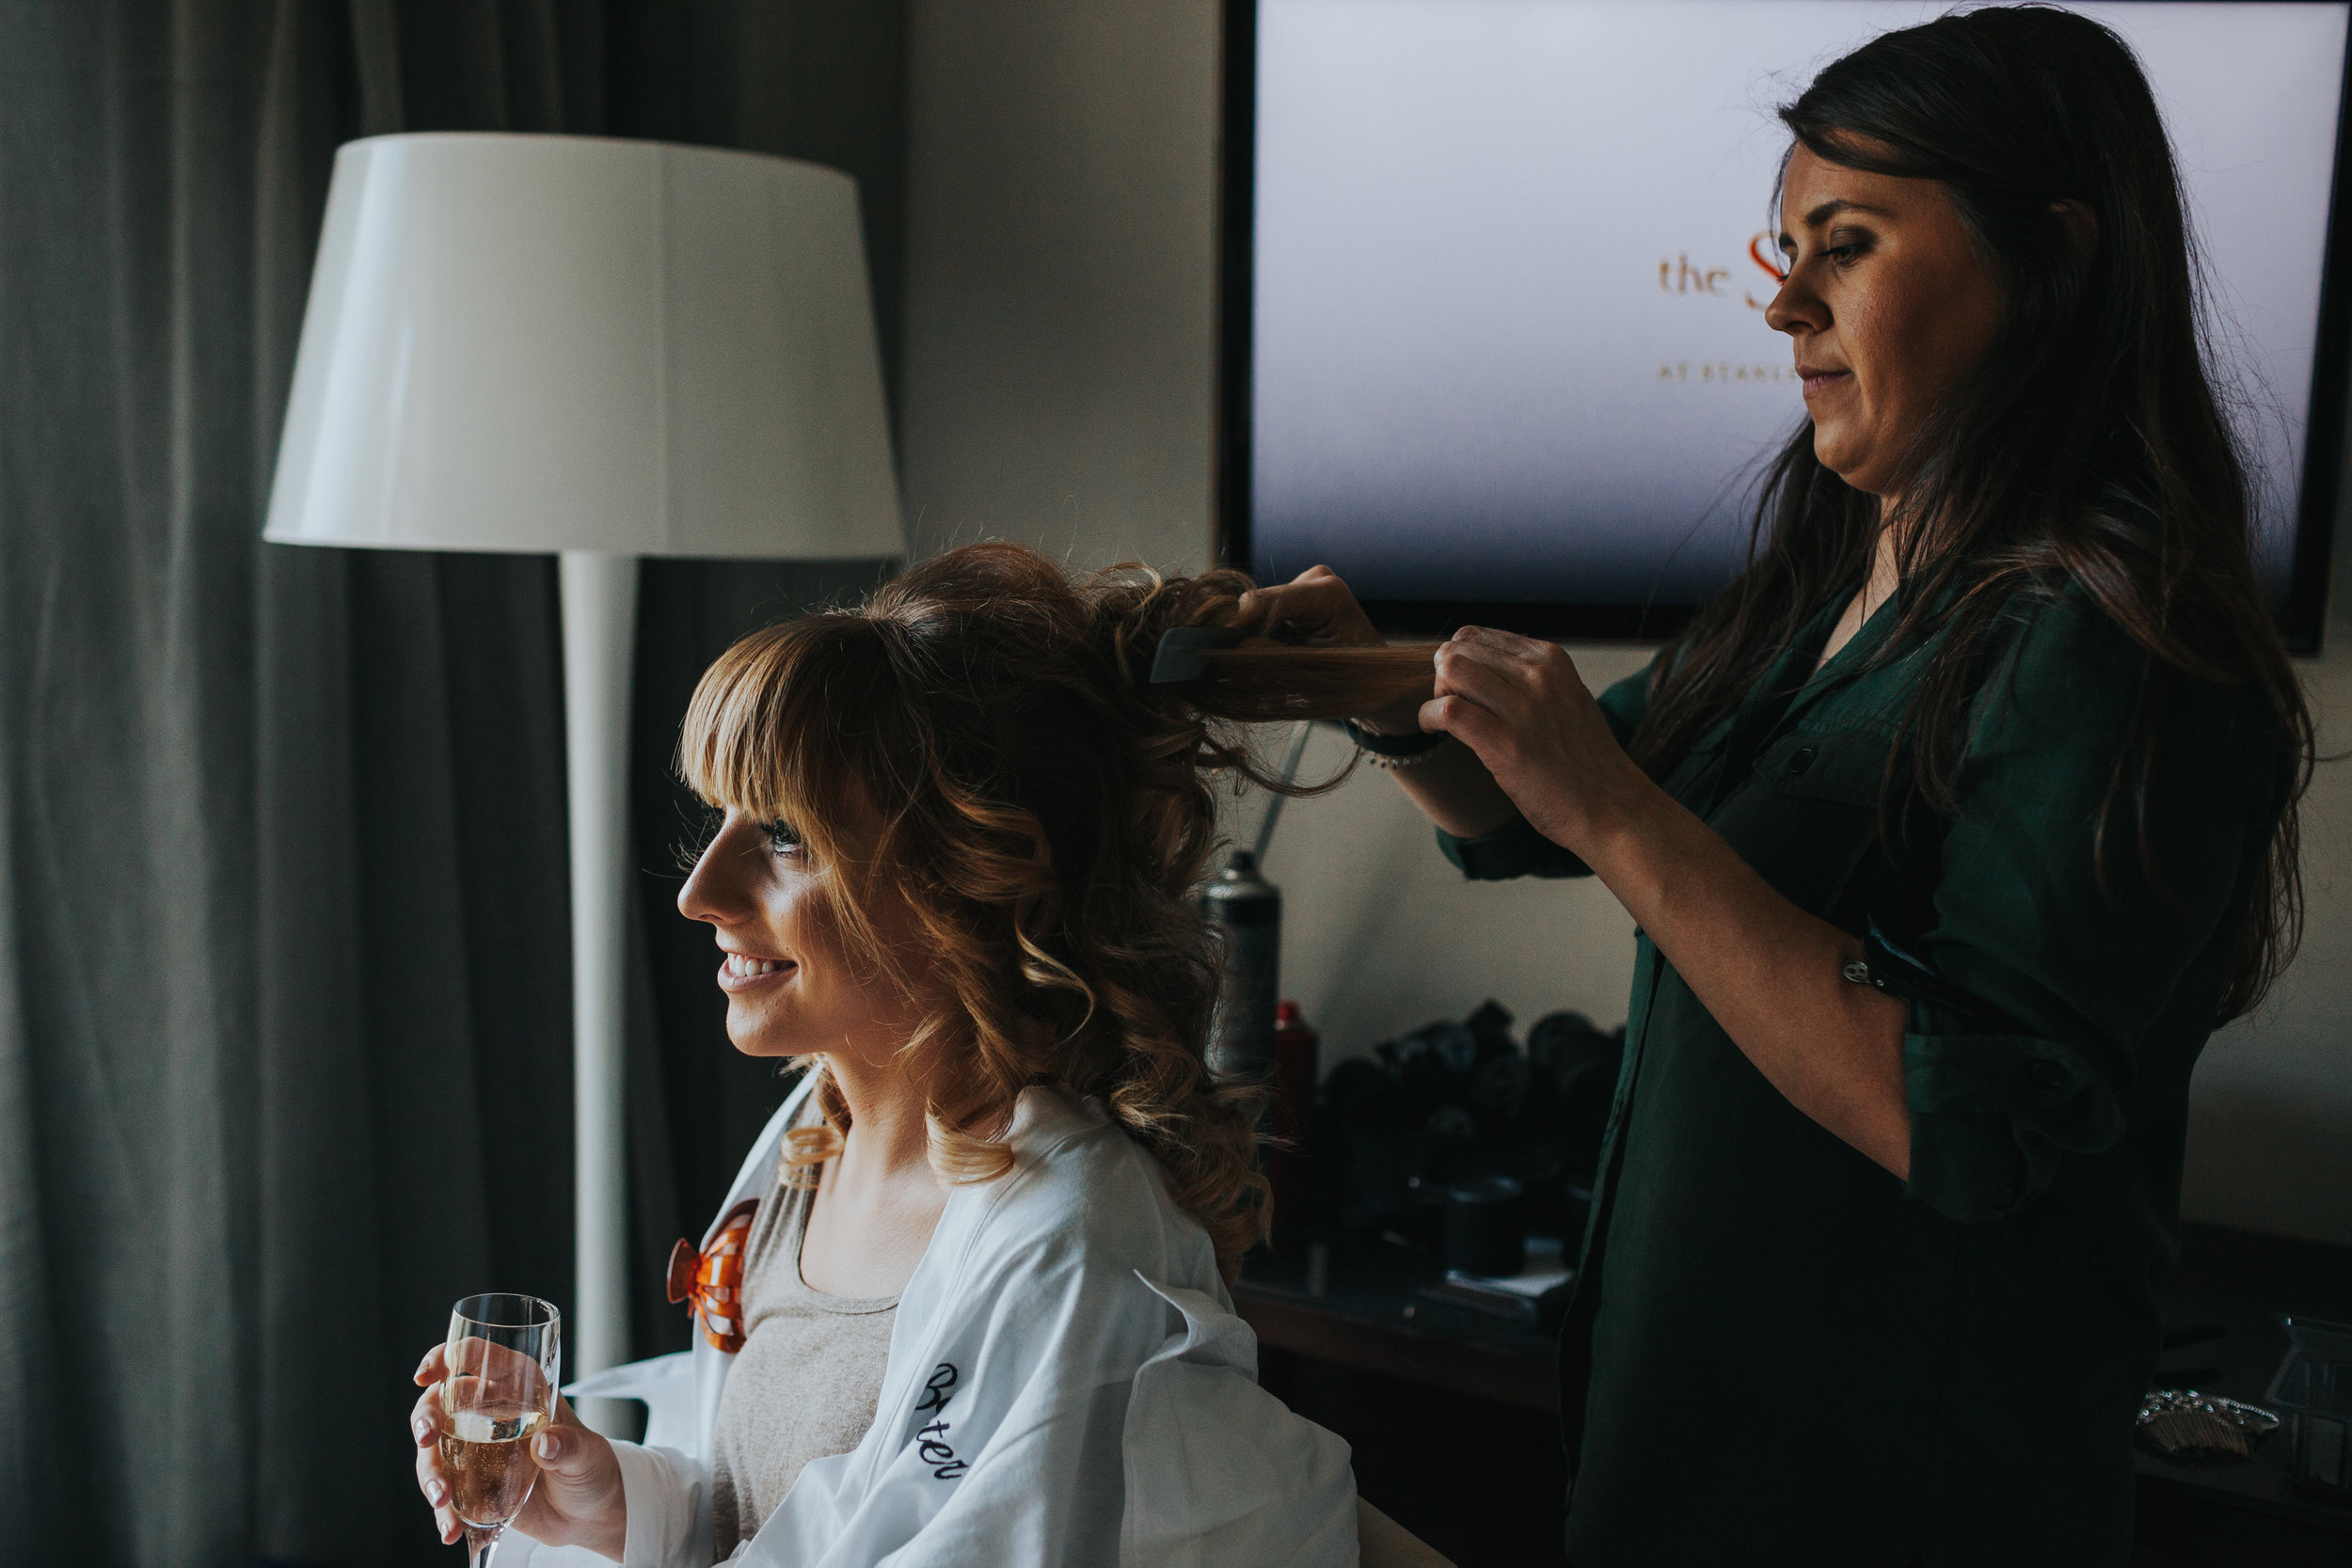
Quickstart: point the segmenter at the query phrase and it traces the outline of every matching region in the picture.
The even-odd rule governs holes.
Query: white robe
[[[899,1299],[876,1419],[857,1449],[811,1462],[738,1561],[761,1568],[896,1568],[979,1563],[1247,1568],[1253,1563],[1356,1568],[1357,1499],[1346,1445],[1257,1386],[1255,1335],[1232,1311],[1205,1231],[1169,1199],[1158,1164],[1097,1108],[1034,1088],[1022,1094],[1009,1137],[1016,1169],[996,1182],[953,1189],[928,1248]],[[697,1337],[693,1351],[581,1379],[571,1394],[646,1399],[651,1414],[644,1446],[616,1442],[629,1510],[624,1568],[707,1568],[711,1547],[707,1452],[730,1357]],[[769,1191],[782,1133],[799,1108],[805,1085],[771,1119],[720,1211]],[[609,1560],[579,1548],[551,1548],[510,1531],[498,1568],[581,1568]]]

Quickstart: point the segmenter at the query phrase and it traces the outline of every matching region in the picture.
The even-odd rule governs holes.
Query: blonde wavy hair
[[[1338,783],[1283,786],[1253,756],[1247,723],[1364,712],[1429,684],[1428,650],[1245,647],[1211,656],[1207,675],[1177,686],[1148,684],[1160,635],[1173,626],[1227,624],[1250,580],[1230,570],[1182,578],[1125,566],[1075,581],[1049,558],[1013,544],[971,545],[914,568],[853,608],[823,610],[751,634],[723,655],[700,680],[682,730],[680,775],[708,803],[790,826],[819,870],[830,906],[850,943],[902,986],[911,956],[874,939],[877,900],[895,897],[911,910],[927,986],[946,993],[900,1050],[902,1060],[930,1089],[930,1163],[951,1183],[993,1180],[1013,1164],[1006,1137],[1018,1094],[1035,1085],[1101,1101],[1114,1121],[1157,1157],[1177,1202],[1204,1225],[1229,1279],[1269,1219],[1258,1157],[1257,1086],[1214,1082],[1202,1060],[1221,959],[1196,896],[1217,840],[1215,784],[1220,779],[1308,795]],[[829,1126],[846,1131],[849,1110],[829,1078],[816,1091]]]

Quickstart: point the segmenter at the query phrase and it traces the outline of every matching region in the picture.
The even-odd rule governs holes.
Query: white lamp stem
[[[628,1157],[624,1112],[628,866],[628,739],[639,562],[634,556],[564,550],[560,557],[566,719],[575,1012],[576,1296],[565,1355],[578,1376],[625,1362],[629,1353],[628,1271]],[[619,1417],[615,1402],[591,1401],[580,1418],[601,1431]]]

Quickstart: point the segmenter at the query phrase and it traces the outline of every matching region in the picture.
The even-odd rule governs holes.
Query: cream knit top
[[[743,1278],[747,1337],[724,1385],[713,1432],[711,1465],[714,1559],[724,1561],[748,1543],[811,1460],[856,1449],[875,1417],[898,1298],[853,1299],[818,1293],[803,1282],[799,1264],[812,1189],[784,1185],[787,1166],[778,1162],[778,1180],[763,1202],[750,1238]]]

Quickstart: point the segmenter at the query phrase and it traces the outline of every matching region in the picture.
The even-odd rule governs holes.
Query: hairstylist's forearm
[[[1457,742],[1450,743],[1413,767],[1394,770],[1393,775],[1404,791],[1437,827],[1458,838],[1480,838],[1502,829],[1518,818],[1518,809],[1472,751]]]
[[[1391,770],[1401,788],[1437,827],[1457,838],[1477,838],[1497,832],[1518,818],[1518,809],[1473,751],[1457,741],[1447,744],[1408,767]],[[1357,721],[1374,733],[1403,736],[1422,733],[1419,719],[1421,701],[1407,699]]]
[[[1871,989],[1843,980],[1842,965],[1861,953],[1859,941],[1789,902],[1760,877],[1708,825],[1639,774],[1629,774],[1622,811],[1602,814],[1605,825],[1571,845],[1630,913],[1738,1047],[1795,1108],[1897,1177],[1908,1179],[1911,1126],[1903,1069],[1904,1004]]]

